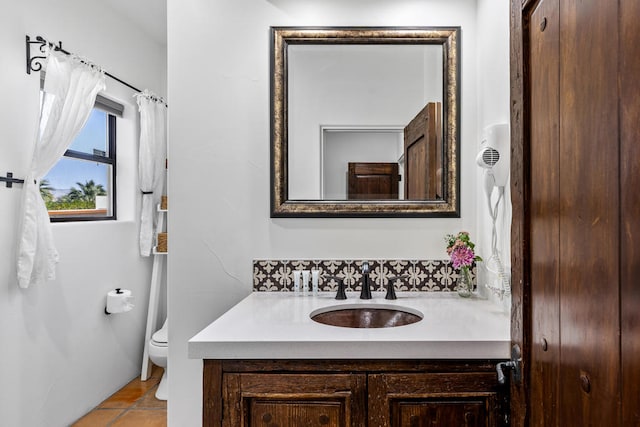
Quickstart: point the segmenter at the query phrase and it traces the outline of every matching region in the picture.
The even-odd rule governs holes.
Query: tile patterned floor
[[[163,372],[161,368],[154,366],[151,376],[147,381],[142,382],[138,376],[90,412],[73,424],[72,427],[167,427],[167,406],[166,401],[157,400],[154,395]]]

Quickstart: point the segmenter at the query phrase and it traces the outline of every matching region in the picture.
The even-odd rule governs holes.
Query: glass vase
[[[460,297],[469,298],[472,294],[472,290],[473,288],[470,271],[468,267],[461,268],[457,283],[456,291]]]

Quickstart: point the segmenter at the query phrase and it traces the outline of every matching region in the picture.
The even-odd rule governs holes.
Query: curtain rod
[[[33,42],[28,35],[26,35],[26,68],[27,74],[31,74],[31,71],[40,71],[43,66],[41,60],[46,59],[45,52],[45,46],[47,45],[55,50],[59,51],[67,55],[71,55],[70,52],[62,48],[62,43],[60,40],[57,45],[48,41],[41,36],[37,36]],[[104,74],[114,80],[128,87],[137,92],[141,93],[144,92],[134,86],[104,70]],[[39,44],[39,50],[43,55],[31,56],[31,44]],[[155,96],[151,96],[152,100],[163,102],[167,107],[166,103],[162,97]]]

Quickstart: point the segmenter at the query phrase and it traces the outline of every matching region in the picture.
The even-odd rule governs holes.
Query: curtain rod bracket
[[[50,48],[64,52],[61,41],[59,41],[57,45],[49,42],[39,35],[33,40],[26,34],[26,68],[27,74],[31,74],[31,71],[41,71],[43,66],[43,60],[46,59],[46,47],[48,44]],[[32,56],[31,49],[31,45],[35,44],[38,45],[38,50],[43,55],[36,55]]]
[[[12,188],[13,184],[13,183],[17,183],[21,184],[25,183],[23,179],[19,179],[13,178],[13,173],[9,172],[7,172],[7,176],[5,177],[0,176],[0,182],[5,182],[7,188]]]

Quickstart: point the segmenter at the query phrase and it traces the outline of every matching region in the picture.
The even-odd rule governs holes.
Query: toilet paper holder
[[[107,296],[107,300],[104,311],[106,315],[114,314],[119,313],[123,313],[131,310],[134,306],[133,302],[134,298],[131,294],[131,290],[123,290],[120,288],[116,288],[115,291],[108,292]]]

